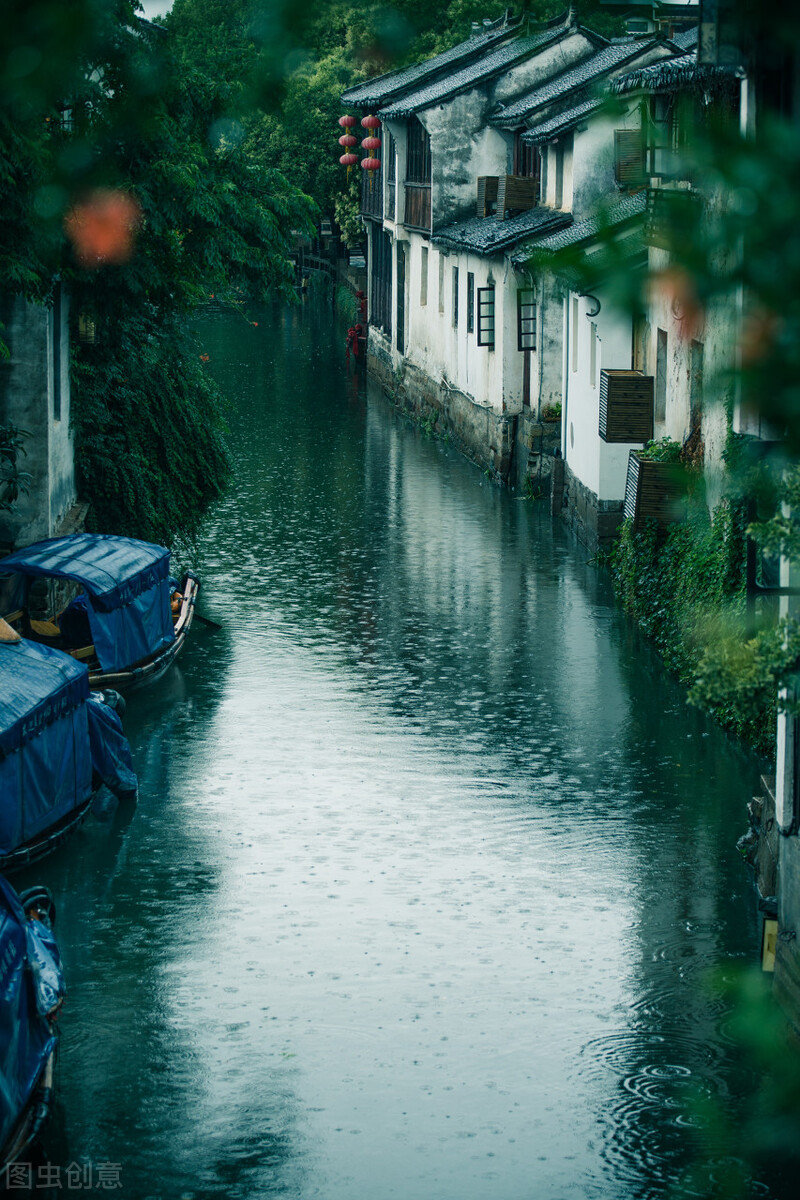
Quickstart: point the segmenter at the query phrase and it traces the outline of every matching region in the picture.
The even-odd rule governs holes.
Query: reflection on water
[[[685,1087],[721,1096],[732,1114],[751,1089],[724,1035],[724,1011],[703,985],[708,967],[754,955],[757,934],[748,878],[733,848],[759,767],[695,713],[613,608],[607,583],[545,512],[493,487],[447,446],[421,437],[343,368],[341,337],[326,314],[309,309],[263,312],[257,327],[223,316],[204,325],[205,350],[230,397],[237,484],[212,517],[204,543],[202,607],[223,629],[196,628],[181,661],[161,683],[131,699],[127,721],[141,782],[139,805],[95,816],[62,853],[37,871],[60,895],[60,931],[70,985],[61,1068],[61,1111],[45,1149],[55,1162],[116,1162],[130,1196],[250,1197],[269,1194],[329,1200],[448,1200],[663,1197],[697,1149]]]

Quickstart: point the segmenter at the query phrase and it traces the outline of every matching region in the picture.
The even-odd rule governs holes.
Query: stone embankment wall
[[[554,505],[554,514],[557,510],[582,543],[593,552],[610,547],[623,521],[624,500],[601,500],[577,478],[568,466],[564,463],[563,486],[560,499]]]
[[[399,372],[393,369],[390,352],[375,331],[371,329],[367,364],[369,372],[381,385],[388,398],[396,407],[423,427],[449,440],[465,456],[499,480],[521,490],[525,489],[527,479],[534,494],[549,495],[553,455],[560,443],[560,422],[539,422],[529,413],[515,414],[499,413],[487,406],[480,405],[456,388],[434,380],[414,364],[405,362]]]

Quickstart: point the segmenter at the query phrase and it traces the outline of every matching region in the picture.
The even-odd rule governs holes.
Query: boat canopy
[[[99,534],[73,534],[36,543],[0,560],[0,572],[77,581],[83,586],[88,600],[88,617],[96,655],[103,671],[123,670],[167,647],[175,638],[170,606],[169,551],[164,547],[125,537]]]
[[[0,854],[8,854],[56,824],[90,798],[92,787],[92,764],[87,711],[89,688],[87,667],[61,651],[23,639],[17,642],[0,642],[0,842]]]
[[[4,878],[0,875],[0,995],[3,1001],[0,1007],[0,1148],[5,1146],[30,1098],[38,1079],[56,1041],[45,1015],[63,995],[64,989],[58,950],[51,932],[41,922],[27,919],[16,894]]]

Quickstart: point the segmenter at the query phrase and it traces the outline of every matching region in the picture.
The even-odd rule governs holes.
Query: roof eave
[[[426,101],[404,105],[402,99],[396,104],[392,104],[378,109],[378,115],[385,120],[402,120],[433,107],[450,101],[455,97],[471,90],[501,75],[513,67],[557,43],[571,30],[567,29],[555,29],[552,36],[531,50],[530,55],[521,54],[519,59],[501,65],[483,76],[479,76],[436,97]],[[433,77],[426,86],[430,86],[437,80]]]

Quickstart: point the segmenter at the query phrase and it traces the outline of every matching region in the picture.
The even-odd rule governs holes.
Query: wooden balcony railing
[[[431,189],[430,184],[405,182],[405,201],[404,224],[409,227],[429,232],[431,228]]]
[[[490,177],[477,177],[477,203],[476,216],[483,218],[490,216],[495,213],[499,179],[495,176]]]
[[[383,219],[383,174],[381,169],[376,171],[362,171],[361,200],[361,214],[367,216],[378,219]]]

